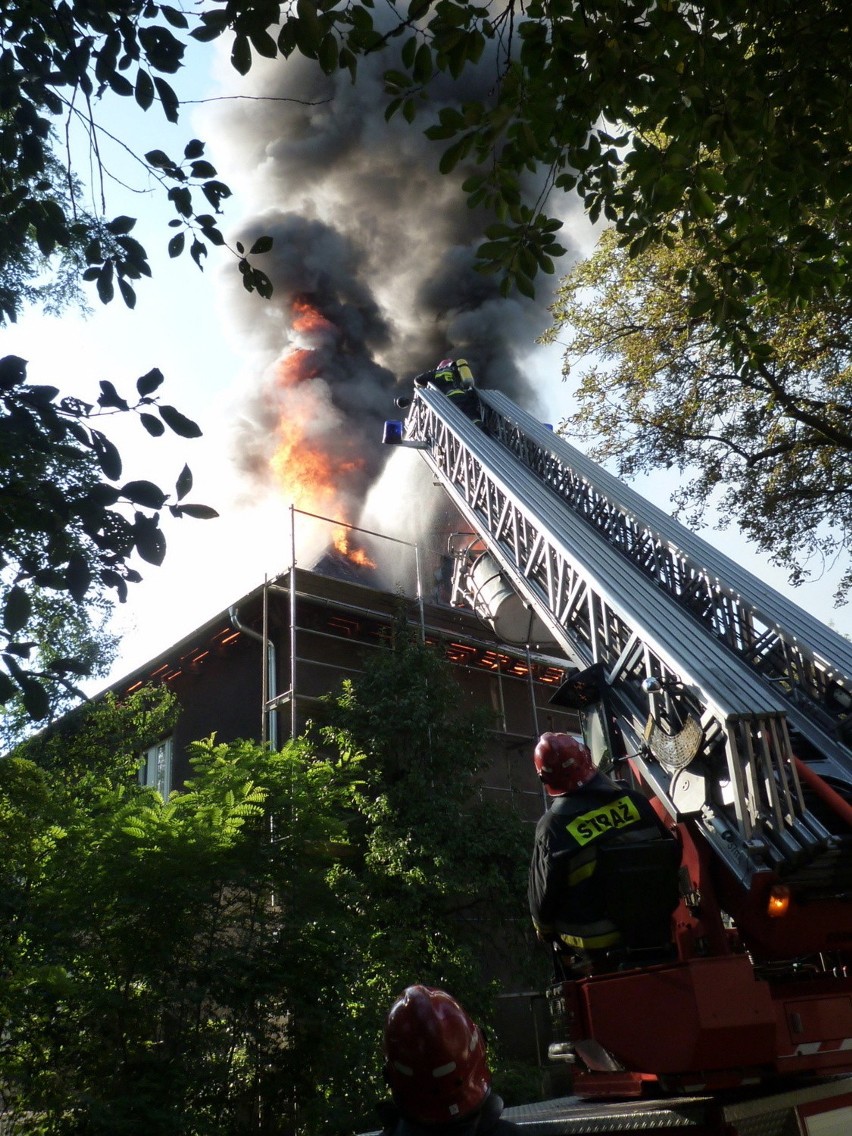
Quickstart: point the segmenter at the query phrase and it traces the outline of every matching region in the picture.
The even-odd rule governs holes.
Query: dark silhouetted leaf
[[[119,277],[118,282],[119,289],[126,306],[132,310],[136,305],[136,293],[129,281],[122,277]]]
[[[9,677],[5,672],[0,671],[0,705],[4,705],[12,699],[18,693],[18,687]]]
[[[165,426],[159,418],[152,414],[145,412],[140,412],[139,418],[143,426],[149,434],[155,437],[162,436],[165,432]]]
[[[95,453],[99,466],[105,475],[111,480],[116,480],[121,476],[122,464],[120,454],[116,446],[99,431],[93,431],[92,440]]]
[[[172,406],[165,405],[159,407],[159,412],[163,420],[170,429],[179,436],[187,438],[194,438],[202,436],[202,432],[196,423],[185,416]]]
[[[147,562],[156,565],[160,565],[165,557],[166,547],[165,537],[155,519],[136,513],[133,529],[136,549],[140,557]]]
[[[218,512],[214,509],[208,506],[199,504],[186,504],[177,506],[177,511],[181,514],[196,519],[214,519],[219,516]]]
[[[25,626],[31,614],[32,607],[30,598],[25,589],[16,584],[9,590],[4,607],[4,625],[9,635],[13,636]]]
[[[96,288],[100,299],[102,303],[108,303],[114,298],[114,288],[113,284],[114,270],[113,261],[108,258],[98,272],[96,279]]]
[[[159,368],[153,368],[142,376],[137,379],[136,384],[137,393],[142,397],[147,397],[160,387],[164,381],[164,377]]]
[[[137,103],[143,110],[147,110],[153,103],[155,95],[155,90],[153,82],[149,74],[141,68],[139,68],[136,79],[135,92],[135,98]]]
[[[192,473],[187,464],[185,464],[176,483],[176,497],[179,501],[183,499],[192,487],[193,481]]]
[[[255,255],[265,253],[271,250],[273,246],[273,237],[266,235],[257,238],[249,250],[249,255]]]
[[[152,482],[144,480],[133,480],[122,485],[120,491],[123,496],[135,504],[144,506],[153,509],[161,509],[166,500],[166,494]]]
[[[49,714],[49,698],[47,692],[41,684],[36,680],[27,676],[21,676],[18,681],[21,687],[24,706],[28,715],[33,719],[38,721],[44,719]]]
[[[78,553],[73,555],[69,560],[66,576],[68,590],[76,601],[82,601],[91,583],[91,572],[84,556]]]
[[[159,77],[154,77],[154,83],[162,104],[164,113],[168,121],[177,124],[178,118],[179,100],[170,86],[164,80]]]

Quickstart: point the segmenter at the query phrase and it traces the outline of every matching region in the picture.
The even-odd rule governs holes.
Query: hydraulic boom
[[[644,1077],[677,1084],[735,1084],[734,1066],[760,1076],[819,1070],[852,1071],[852,983],[847,972],[852,933],[852,644],[776,592],[595,464],[498,391],[480,390],[483,427],[477,427],[432,386],[417,390],[398,440],[418,449],[472,531],[470,545],[459,553],[456,593],[476,606],[483,556],[529,608],[529,635],[545,635],[559,644],[576,671],[557,697],[580,711],[586,738],[602,767],[628,768],[680,835],[684,849],[683,901],[676,917],[677,962],[661,986],[657,968],[628,977],[565,983],[561,1005],[571,1020],[588,1075],[621,1087]],[[627,997],[651,1015],[663,988],[685,1026],[676,1043],[654,1047],[634,1028],[629,1040],[609,1019]],[[702,1002],[710,990],[724,990],[732,1008],[724,1022],[710,1025]]]

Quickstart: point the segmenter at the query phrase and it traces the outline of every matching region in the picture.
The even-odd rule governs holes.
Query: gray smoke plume
[[[347,75],[323,76],[316,64],[297,57],[285,63],[257,63],[250,74],[250,99],[232,103],[219,120],[219,137],[227,140],[226,170],[246,172],[243,194],[254,200],[258,210],[236,236],[247,248],[262,233],[274,237],[274,251],[256,260],[273,281],[274,297],[266,305],[235,287],[231,305],[252,341],[276,361],[305,346],[313,352],[307,376],[293,385],[280,382],[280,368],[271,367],[253,395],[236,444],[243,470],[261,477],[276,444],[276,430],[288,419],[294,397],[302,416],[307,401],[313,403],[313,442],[348,463],[357,454],[362,463],[344,479],[349,506],[357,507],[388,458],[380,443],[382,420],[398,416],[393,397],[411,392],[411,378],[449,354],[468,358],[479,386],[499,388],[527,406],[536,401],[520,364],[548,322],[545,283],[537,300],[500,297],[496,278],[475,271],[475,249],[483,239],[484,216],[469,208],[460,187],[470,168],[443,177],[436,168],[441,144],[427,141],[420,122],[409,124],[399,115],[385,122],[381,72],[391,64],[386,57],[361,59],[355,85]],[[436,93],[435,109],[481,95],[495,75],[486,62],[461,85],[448,80]],[[312,305],[325,321],[320,332],[300,332],[292,305],[300,300]]]

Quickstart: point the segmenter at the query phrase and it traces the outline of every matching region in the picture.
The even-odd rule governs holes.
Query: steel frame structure
[[[481,391],[486,430],[479,429],[433,387],[417,390],[405,423],[404,440],[416,444],[443,487],[517,590],[580,668],[601,663],[641,771],[673,815],[695,815],[718,855],[747,888],[755,874],[769,870],[795,878],[799,887],[819,895],[826,886],[825,861],[838,859],[838,841],[806,807],[787,722],[807,740],[820,774],[845,787],[852,783],[852,751],[832,733],[843,718],[829,709],[828,698],[852,690],[852,646],[761,584],[752,600],[756,581],[731,563],[727,582],[723,556],[591,462],[497,391]],[[701,732],[697,754],[683,760],[668,740],[696,722]],[[661,693],[650,695],[650,719],[658,731],[646,738],[649,697],[641,685],[646,677],[657,678]],[[796,615],[789,630],[779,616],[788,606]]]

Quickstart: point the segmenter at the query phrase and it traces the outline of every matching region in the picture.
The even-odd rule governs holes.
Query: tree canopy
[[[850,505],[852,497],[852,295],[845,291],[808,304],[789,307],[764,289],[753,296],[750,324],[754,338],[752,351],[737,360],[714,335],[712,304],[698,315],[687,285],[690,269],[701,267],[714,301],[723,297],[724,281],[707,264],[701,241],[686,235],[675,244],[652,246],[632,258],[612,230],[603,235],[595,254],[566,277],[553,308],[554,324],[546,338],[566,343],[564,374],[571,380],[579,408],[561,427],[589,442],[597,459],[615,458],[620,473],[628,477],[662,467],[676,468],[686,476],[674,498],[697,521],[710,503],[767,552],[770,558],[792,571],[795,582],[840,555],[848,566],[839,586],[838,600],[852,585]]]
[[[578,192],[592,220],[607,219],[633,253],[668,236],[673,218],[700,241],[711,238],[729,305],[713,313],[722,323],[741,317],[755,280],[772,294],[796,300],[845,285],[850,248],[848,180],[852,62],[846,49],[850,30],[848,7],[839,0],[711,0],[699,4],[689,0],[596,0],[519,3],[509,0],[480,4],[449,0],[412,0],[375,11],[369,1],[341,6],[300,2],[286,5],[277,44],[250,28],[235,41],[234,62],[242,71],[250,65],[250,52],[299,51],[316,59],[324,71],[344,66],[355,73],[358,57],[386,50],[388,111],[412,119],[424,109],[428,136],[445,145],[439,167],[443,172],[463,162],[471,167],[465,187],[470,203],[489,206],[497,217],[480,252],[485,267],[501,270],[525,292],[536,269],[552,270],[556,216],[562,208],[561,191]],[[429,92],[463,80],[470,68],[486,69],[485,94],[464,98],[429,123]],[[236,0],[202,17],[209,29],[240,9]],[[702,271],[691,279],[693,302],[702,303],[706,290]]]
[[[32,719],[46,718],[58,688],[78,694],[74,679],[91,672],[90,662],[77,651],[62,656],[46,638],[45,603],[50,597],[83,612],[86,604],[112,595],[123,601],[129,584],[142,580],[133,557],[155,565],[161,564],[167,547],[159,516],[164,508],[174,517],[212,518],[218,514],[210,507],[185,501],[194,481],[188,465],[180,473],[172,496],[149,480],[123,480],[121,455],[98,422],[104,415],[135,413],[144,429],[155,438],[169,429],[184,439],[201,435],[198,426],[157,394],[164,380],[157,368],[138,378],[132,400],[125,399],[111,382],[102,380],[97,405],[60,393],[57,387],[27,383],[26,362],[15,355],[0,359],[0,699],[0,705],[19,695]]]
[[[341,818],[348,793],[347,780],[295,742],[277,754],[250,743],[215,745],[212,739],[192,745],[193,780],[168,800],[138,783],[139,750],[161,738],[171,715],[168,698],[145,690],[120,704],[111,699],[80,711],[59,735],[33,741],[0,763],[0,830],[4,848],[0,912],[0,1102],[9,1130],[48,1133],[181,1133],[291,1131],[297,1101],[311,1096],[320,1046],[300,1038],[314,1020],[317,991],[334,982],[334,896],[326,880],[333,841],[345,835]],[[270,817],[281,821],[270,839]]]
[[[31,615],[26,634],[27,641],[33,644],[27,663],[31,673],[37,672],[48,706],[48,718],[39,720],[40,727],[61,717],[79,703],[79,694],[67,674],[62,661],[73,658],[88,678],[102,678],[107,675],[117,655],[119,638],[109,630],[109,621],[114,609],[105,596],[89,597],[84,605],[78,604],[69,594],[46,590],[33,590],[30,595]],[[34,723],[19,687],[19,694],[5,701],[0,716],[0,754],[6,753],[33,732]],[[61,671],[51,670],[55,663],[60,663]]]
[[[148,687],[120,700],[110,695],[77,711],[0,762],[0,1117],[12,1132],[200,1135],[212,1132],[352,1133],[376,1125],[373,1110],[386,1091],[381,1074],[381,1030],[388,1008],[401,989],[415,981],[446,987],[486,1025],[491,1025],[494,990],[479,961],[494,948],[487,932],[498,927],[514,968],[524,972],[532,952],[524,895],[529,833],[516,815],[481,791],[482,720],[465,712],[459,691],[439,657],[405,637],[325,704],[325,725],[273,752],[249,741],[218,745],[213,737],[191,744],[192,778],[167,798],[139,783],[140,754],[173,731],[176,709],[171,692]],[[490,1061],[500,1079],[499,1048],[492,1034]]]
[[[169,80],[182,68],[189,28],[199,20],[174,6],[113,0],[95,4],[70,0],[45,5],[28,0],[10,0],[0,8],[0,207],[4,221],[0,242],[0,325],[16,318],[23,301],[51,299],[51,290],[40,292],[31,285],[33,267],[53,269],[66,290],[93,283],[101,302],[109,302],[118,292],[129,307],[136,306],[136,282],[152,274],[146,250],[131,234],[137,219],[124,215],[108,216],[102,149],[106,134],[98,120],[98,103],[106,96],[132,99],[144,112],[156,104],[169,123],[178,121],[179,101]],[[170,257],[188,253],[200,268],[211,246],[225,245],[217,218],[230,191],[205,156],[204,142],[191,138],[176,157],[157,147],[143,155],[134,153],[132,138],[119,141],[154,178],[175,210],[168,250]],[[241,245],[233,249],[247,289],[269,295],[269,278],[251,265]],[[93,168],[95,184],[84,194],[80,178]],[[261,253],[270,243],[261,238],[252,251]],[[270,20],[272,7],[267,4],[265,19]]]
[[[105,301],[118,289],[127,303],[135,303],[134,282],[150,272],[145,251],[131,235],[134,218],[107,216],[105,204],[88,214],[48,176],[51,154],[72,174],[83,162],[66,141],[68,123],[81,122],[97,162],[99,129],[94,108],[101,97],[129,98],[145,111],[155,106],[173,123],[181,107],[173,86],[190,42],[228,38],[233,68],[245,75],[255,59],[303,54],[328,74],[343,68],[356,78],[359,59],[376,54],[386,61],[387,113],[423,118],[428,136],[437,142],[436,171],[465,165],[468,200],[491,209],[495,219],[480,250],[483,268],[505,273],[505,283],[530,293],[536,271],[552,271],[564,192],[577,192],[592,219],[606,218],[634,252],[668,236],[672,213],[699,240],[707,240],[724,274],[725,306],[714,309],[715,321],[734,326],[747,307],[753,284],[792,301],[844,287],[850,247],[849,164],[849,14],[841,0],[659,0],[574,0],[471,3],[464,0],[395,0],[377,10],[372,1],[220,0],[192,12],[152,2],[137,6],[114,0],[92,6],[68,0],[46,7],[13,0],[0,13],[2,40],[0,143],[4,155],[0,199],[6,221],[0,252],[0,274],[35,245],[43,253],[70,250]],[[162,185],[175,211],[169,251],[203,261],[209,245],[224,243],[216,217],[229,191],[204,155],[204,143],[193,138],[178,157],[158,148],[138,157]],[[246,286],[268,294],[269,281],[247,258],[269,246],[262,242],[255,250],[235,249]],[[430,112],[430,94],[456,84],[459,104]],[[705,303],[708,288],[702,271],[690,279],[694,303]],[[0,318],[14,317],[14,297],[0,301]],[[484,79],[472,94],[464,82],[473,71]]]
[[[371,658],[370,665],[327,701],[321,733],[325,749],[353,771],[357,786],[350,803],[348,830],[350,850],[331,875],[340,908],[350,921],[347,938],[336,945],[342,976],[350,975],[335,1037],[338,1059],[328,1069],[320,1087],[326,1102],[326,1121],[358,1114],[383,1091],[375,1059],[388,1007],[402,988],[417,981],[453,992],[491,1033],[491,1065],[500,1081],[500,1039],[492,1029],[495,980],[483,963],[502,950],[501,975],[528,984],[535,963],[525,898],[531,831],[512,810],[483,790],[488,714],[465,705],[461,690],[445,661],[400,624],[395,629],[393,649]],[[328,1004],[325,1013],[335,1017],[335,1006]]]

